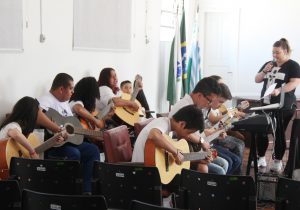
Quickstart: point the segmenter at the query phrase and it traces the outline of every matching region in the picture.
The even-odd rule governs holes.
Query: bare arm
[[[150,139],[153,141],[154,145],[158,147],[166,150],[172,154],[175,159],[177,164],[183,163],[182,162],[184,158],[183,155],[179,152],[178,152],[177,148],[176,148],[172,145],[166,140],[164,138],[160,130],[154,128],[149,132],[148,139]]]
[[[99,128],[103,128],[105,127],[105,123],[104,120],[100,120],[98,119],[94,116],[88,111],[80,104],[75,104],[72,109],[73,109],[74,112],[80,117],[81,117],[86,120],[92,123],[98,127]]]
[[[210,124],[214,124],[213,125],[219,122],[223,117],[223,116],[220,112],[220,115],[216,115],[212,112],[211,111],[208,115],[208,120],[212,123]]]
[[[9,128],[7,135],[8,133],[8,136],[12,138],[14,140],[20,144],[27,150],[28,150],[29,153],[32,158],[38,158],[38,156],[35,152],[34,148],[32,148],[27,139],[18,129],[14,128],[10,129]]]
[[[273,64],[272,62],[269,62],[264,68],[261,72],[257,73],[255,77],[255,82],[257,83],[261,83],[263,80],[265,75],[272,70]]]
[[[53,133],[57,133],[61,131],[61,128],[55,123],[50,120],[45,114],[45,112],[44,114],[41,108],[40,108],[38,113],[37,124],[42,126],[52,131]]]
[[[300,83],[300,78],[291,78],[289,82],[283,87],[283,92],[289,92],[295,89]],[[272,93],[272,95],[276,96],[280,94],[281,90],[281,87],[274,89]]]
[[[129,107],[135,111],[136,111],[140,108],[139,107],[135,102],[129,100],[125,100],[119,97],[116,97],[112,98],[112,99],[116,107]]]

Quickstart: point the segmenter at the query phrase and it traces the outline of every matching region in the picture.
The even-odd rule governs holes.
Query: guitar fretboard
[[[55,144],[55,143],[57,136],[61,135],[61,133],[58,133],[56,134],[52,137],[48,139],[48,140],[43,143],[35,148],[35,152],[38,154],[39,154],[54,146]]]
[[[74,134],[76,134],[88,136],[102,137],[103,136],[103,132],[101,131],[97,131],[84,129],[82,128],[74,127]]]
[[[205,152],[201,151],[199,152],[183,153],[182,153],[184,157],[184,161],[189,161],[202,160],[206,158],[209,154],[209,152]]]

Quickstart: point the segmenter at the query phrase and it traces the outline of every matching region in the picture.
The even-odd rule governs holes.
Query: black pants
[[[294,105],[293,108],[289,110],[281,110],[275,111],[271,113],[272,117],[276,119],[277,123],[277,128],[275,134],[276,135],[275,142],[275,159],[280,160],[282,160],[283,157],[285,152],[286,147],[285,132],[286,129],[289,123],[292,118],[296,108]],[[258,156],[262,157],[263,155],[264,157],[267,150],[269,142],[268,143],[268,138],[267,133],[258,133],[256,137],[257,145]]]

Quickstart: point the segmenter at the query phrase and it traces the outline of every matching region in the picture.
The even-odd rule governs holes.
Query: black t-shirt
[[[290,59],[281,66],[279,67],[278,67],[275,62],[271,72],[268,72],[265,76],[263,80],[264,84],[263,83],[263,88],[261,92],[261,97],[263,96],[267,88],[271,85],[275,83],[277,83],[276,88],[280,88],[283,83],[287,84],[290,80],[292,78],[300,78],[300,67],[298,63]],[[285,93],[285,98],[284,107],[281,109],[291,109],[292,105],[296,103],[295,89],[293,90]],[[269,104],[278,103],[280,102],[280,94],[277,96],[270,96],[269,100],[268,102],[268,97],[262,100],[264,105],[265,104]],[[260,73],[264,68],[264,67],[271,61],[267,61],[262,67],[259,71]]]

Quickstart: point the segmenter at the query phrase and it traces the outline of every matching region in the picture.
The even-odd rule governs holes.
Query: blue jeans
[[[233,174],[241,165],[241,161],[242,161],[238,156],[227,149],[221,146],[217,145],[213,145],[213,148],[217,150],[219,156],[223,158],[228,161],[228,169],[227,174]]]
[[[92,190],[92,184],[91,184],[93,172],[93,167],[94,161],[98,160],[99,162],[100,154],[97,146],[91,143],[84,141],[83,143],[77,146],[78,145],[68,144],[68,143],[60,147],[54,147],[49,150],[48,150],[47,154],[49,158],[53,157],[57,157],[69,160],[79,160],[83,166],[83,192],[91,192]]]
[[[242,163],[244,150],[245,146],[245,143],[241,140],[237,138],[230,136],[226,136],[226,137],[224,140],[216,139],[211,142],[215,145],[218,145],[228,149],[233,153],[239,157],[240,161]],[[239,165],[241,166],[237,169],[236,173],[241,173],[241,170],[242,164]]]
[[[211,173],[223,175],[225,175],[228,169],[228,163],[225,159],[218,156],[218,157],[214,159],[211,163],[208,164],[208,172]]]

